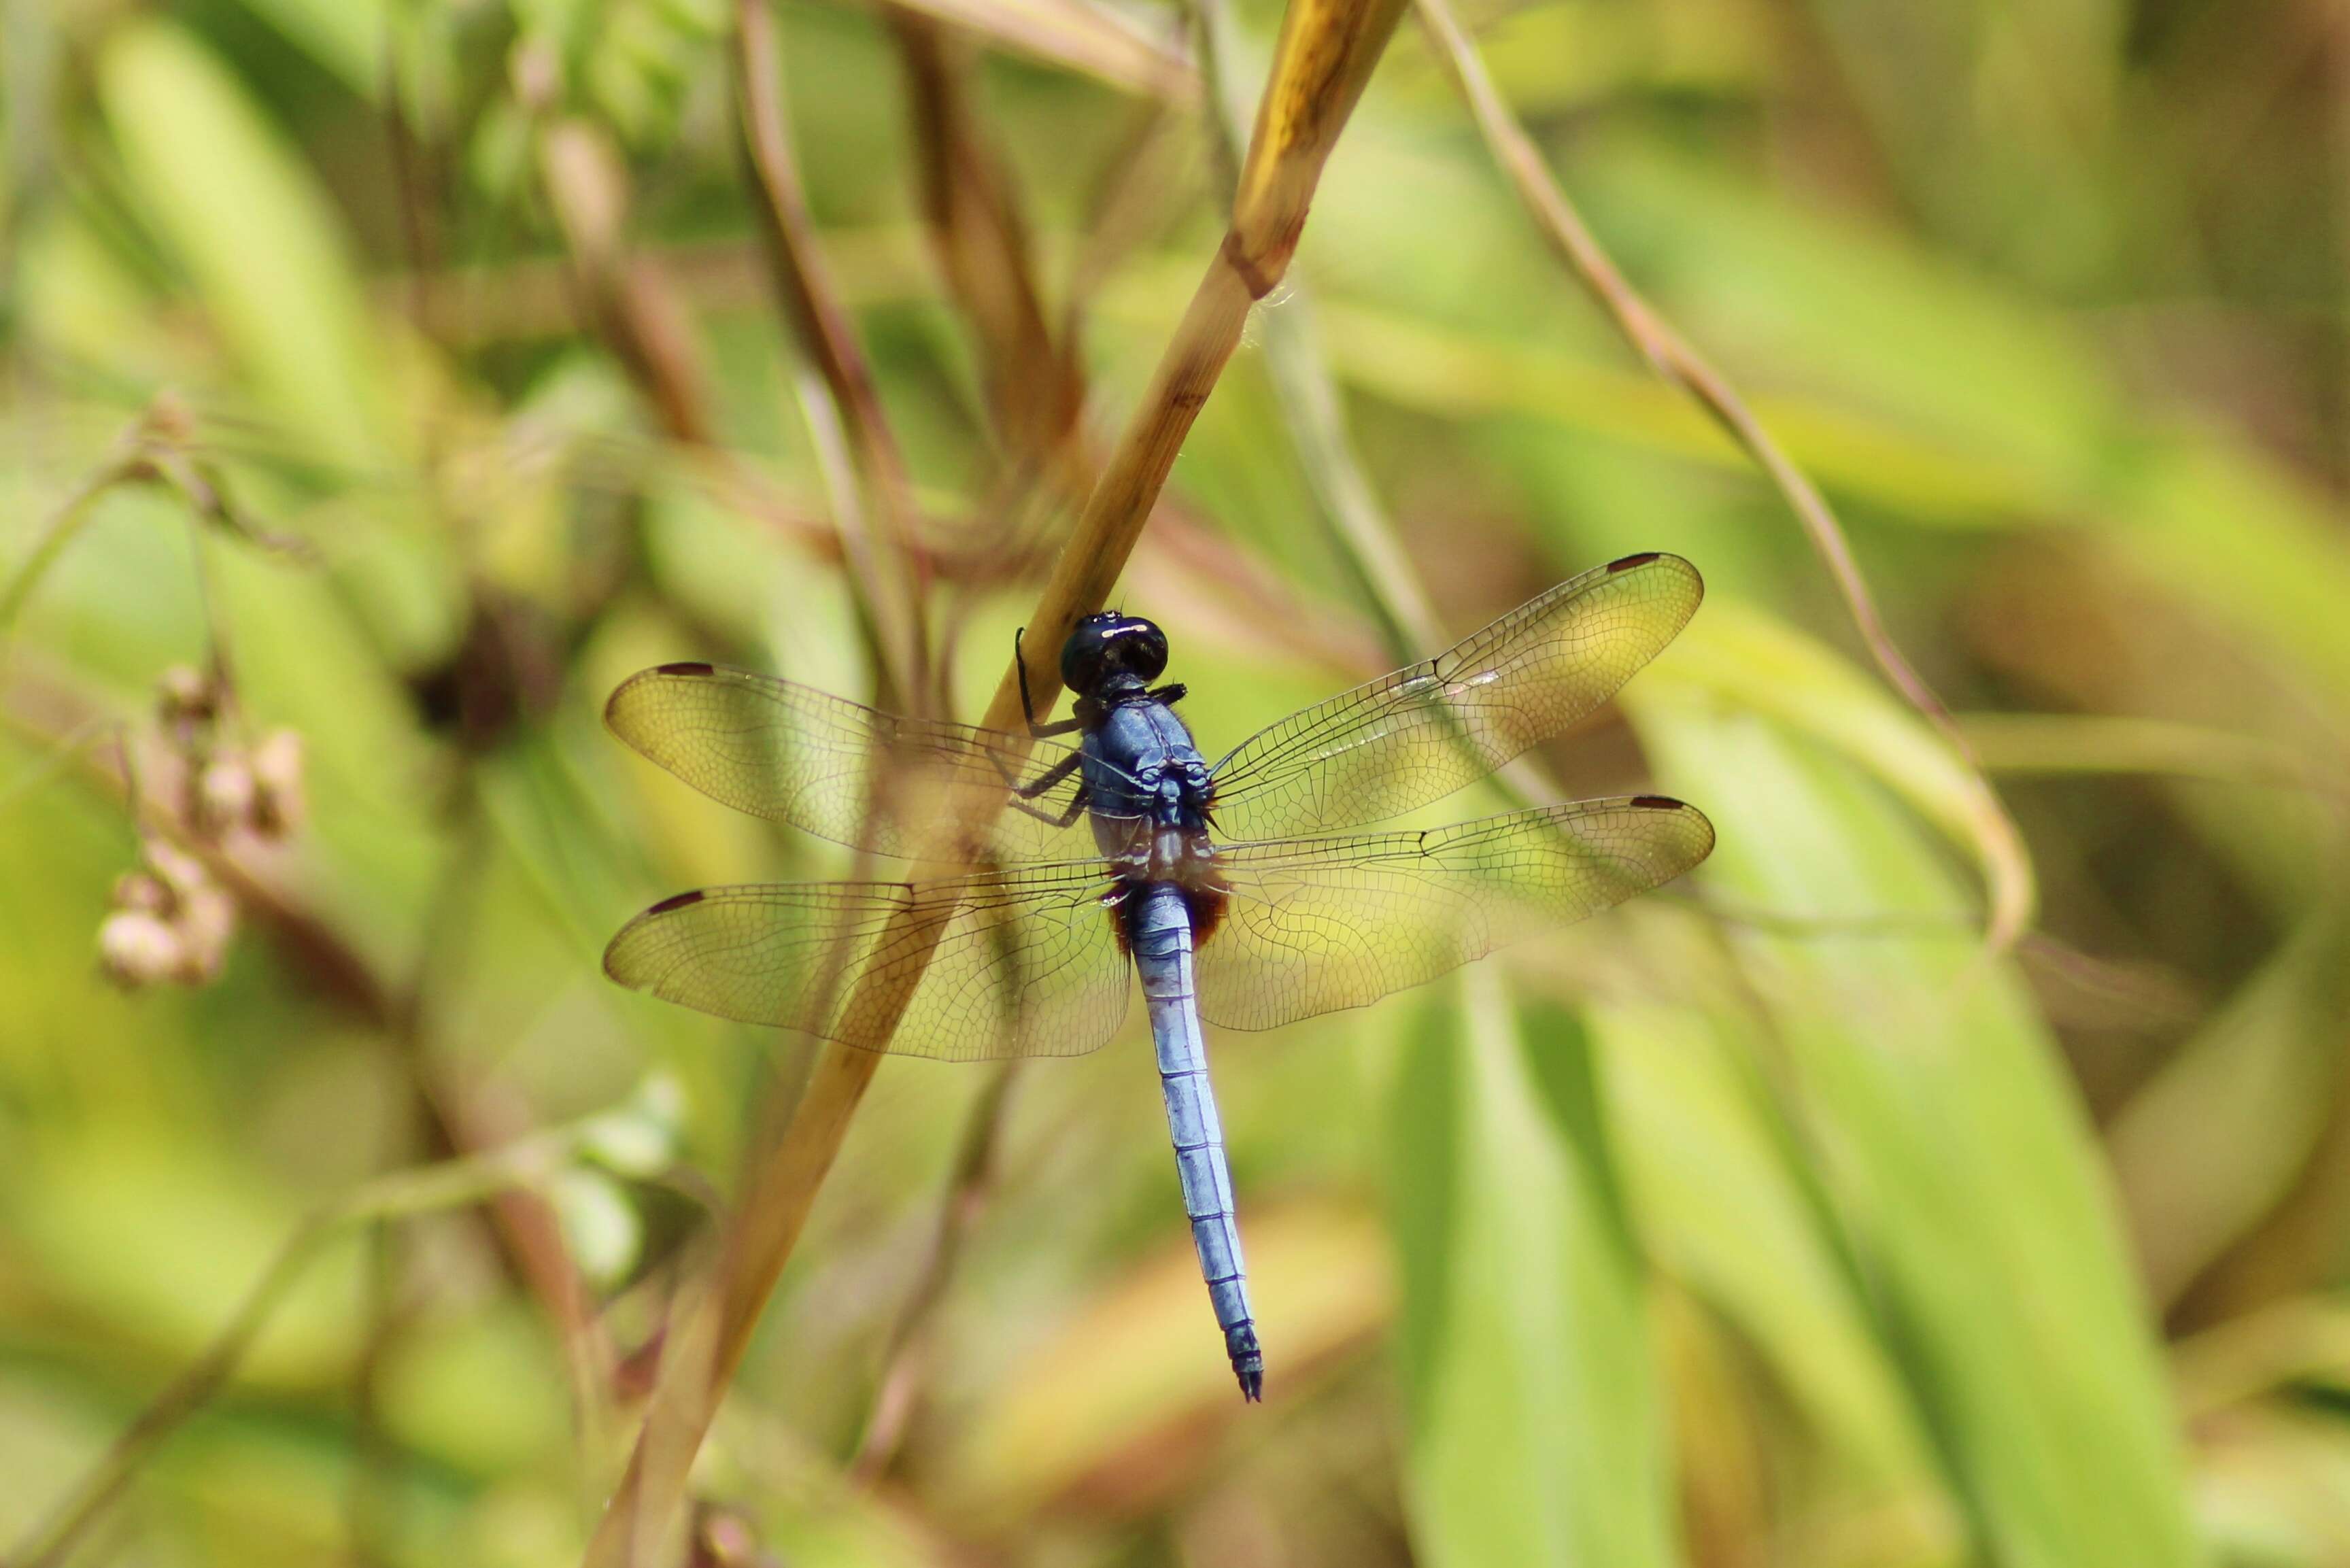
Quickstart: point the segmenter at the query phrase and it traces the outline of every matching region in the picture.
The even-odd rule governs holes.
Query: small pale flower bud
[[[284,838],[299,830],[307,815],[307,799],[304,784],[304,751],[301,734],[290,729],[278,729],[267,734],[253,751],[249,763],[256,788],[252,822],[255,831],[269,838]]]
[[[181,933],[155,914],[140,910],[120,910],[107,917],[99,929],[99,961],[102,971],[116,983],[127,989],[141,989],[177,978],[188,956]]]
[[[176,665],[165,670],[158,683],[158,707],[165,722],[208,722],[217,711],[217,692],[209,676],[191,666]]]
[[[182,962],[174,977],[186,985],[205,984],[218,976],[235,929],[237,911],[234,898],[217,886],[208,884],[195,892],[183,906],[177,924],[182,945]]]
[[[208,836],[213,837],[249,825],[255,821],[257,792],[254,771],[242,753],[226,750],[205,765],[199,775],[195,801],[195,819]]]
[[[113,890],[112,902],[115,909],[159,915],[168,914],[176,905],[176,898],[166,886],[154,877],[144,872],[126,872],[117,878]]]
[[[150,836],[142,842],[142,857],[149,867],[178,900],[183,903],[193,897],[198,890],[211,886],[211,876],[200,861],[162,838]]]

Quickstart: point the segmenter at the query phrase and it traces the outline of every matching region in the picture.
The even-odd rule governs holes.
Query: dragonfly
[[[705,662],[664,664],[632,676],[608,700],[608,727],[636,751],[718,802],[875,855],[917,862],[906,879],[712,887],[664,898],[629,921],[608,944],[604,969],[619,983],[723,1018],[799,1030],[856,1049],[953,1061],[1080,1055],[1118,1032],[1139,976],[1193,1248],[1243,1398],[1262,1398],[1263,1366],[1201,1025],[1255,1032],[1371,1002],[1672,881],[1707,857],[1714,830],[1696,807],[1654,794],[1547,805],[1428,830],[1339,833],[1409,813],[1460,791],[1597,709],[1679,632],[1703,597],[1699,572],[1679,556],[1651,552],[1623,557],[1556,586],[1444,652],[1294,713],[1207,763],[1176,709],[1186,687],[1157,683],[1170,656],[1166,634],[1148,618],[1109,611],[1080,619],[1059,655],[1073,716],[1040,722],[1015,637],[1026,733],[891,715],[796,683]]]

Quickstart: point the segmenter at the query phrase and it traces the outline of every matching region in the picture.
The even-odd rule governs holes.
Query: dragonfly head
[[[1077,623],[1062,652],[1061,667],[1065,686],[1078,696],[1101,697],[1116,686],[1145,684],[1164,671],[1170,655],[1164,632],[1149,619],[1108,611],[1087,616]]]

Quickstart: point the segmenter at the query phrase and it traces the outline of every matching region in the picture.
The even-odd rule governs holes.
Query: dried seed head
[[[151,835],[143,839],[141,848],[142,859],[179,902],[184,904],[201,890],[213,887],[210,874],[200,861],[165,840]]]
[[[235,930],[237,911],[234,898],[215,885],[206,885],[188,899],[180,911],[177,929],[182,943],[182,963],[173,977],[182,984],[196,985],[209,982],[218,976]]]
[[[250,767],[255,788],[252,823],[255,831],[270,839],[282,839],[299,830],[307,816],[307,798],[304,784],[304,749],[301,735],[295,730],[281,728],[267,734],[251,753]]]
[[[99,964],[108,978],[126,989],[140,989],[177,979],[189,955],[181,932],[156,914],[136,909],[122,909],[108,916],[99,930]]]
[[[168,915],[177,907],[177,898],[161,880],[142,871],[131,871],[119,877],[113,888],[112,903],[116,910]]]
[[[158,681],[158,708],[161,718],[168,725],[203,724],[216,718],[219,707],[219,692],[216,684],[207,674],[190,666],[177,665],[168,668]]]
[[[250,826],[255,822],[258,792],[254,770],[240,751],[224,750],[203,767],[198,777],[193,804],[194,823],[207,836],[215,838],[226,833]]]

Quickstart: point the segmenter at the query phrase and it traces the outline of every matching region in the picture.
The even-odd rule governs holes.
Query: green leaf
[[[2301,1179],[2313,1150],[2335,1114],[2350,961],[2341,911],[2329,908],[2312,919],[2130,1100],[2109,1129],[2108,1143],[2117,1182],[2129,1205],[2140,1258],[2157,1300],[2171,1303],[2210,1262],[2269,1211]]]
[[[369,99],[380,96],[383,86],[385,42],[389,20],[385,0],[243,0],[244,5],[336,76],[354,93]]]
[[[1577,1030],[1556,1028],[1537,1042],[1522,1032],[1490,967],[1467,971],[1467,1007],[1432,1006],[1409,1051],[1398,1087],[1395,1213],[1404,1285],[1401,1351],[1410,1421],[1407,1491],[1418,1559],[1435,1565],[1596,1563],[1625,1568],[1677,1562],[1670,1488],[1640,1263],[1628,1244],[1600,1148],[1570,1143],[1565,1127],[1595,1125],[1574,1085],[1588,1077],[1587,1045]]]
[[[347,463],[366,464],[383,449],[382,364],[369,333],[364,299],[338,218],[315,176],[224,65],[192,35],[167,21],[145,20],[118,29],[99,63],[99,93],[138,205],[190,274],[213,323],[278,418],[316,442],[321,454]]]
[[[1783,920],[1820,922],[1813,931],[1738,930],[1735,951],[1785,1054],[1799,1101],[1793,1112],[1876,1292],[1880,1334],[1905,1367],[1911,1397],[1934,1438],[1988,1560],[2022,1568],[2162,1568],[2201,1561],[2182,1496],[2178,1432],[2089,1124],[2012,965],[1989,960],[1969,936],[1919,936],[1899,921],[1962,912],[1966,898],[1916,822],[1853,762],[1782,721],[1803,691],[1783,693],[1767,716],[1662,682],[1632,692],[1637,721],[1663,782],[1712,814],[1721,841],[1703,875],[1713,889]],[[1877,931],[1853,927],[1870,915],[1889,918]]]
[[[1789,1163],[1786,1137],[1755,1077],[1752,1030],[1725,1005],[1708,997],[1706,1006],[1626,999],[1602,1002],[1589,1013],[1636,1221],[1652,1261],[1747,1336],[1827,1446],[1863,1484],[1883,1495],[1938,1484],[1929,1444],[1833,1233],[1833,1224]]]
[[[1767,713],[1787,728],[1824,742],[1863,766],[1975,859],[1983,879],[1994,929],[2013,937],[2026,927],[2037,897],[2033,868],[2016,830],[1982,775],[1910,710],[1891,701],[1881,685],[1779,620],[1731,601],[1716,599],[1654,663],[1645,688],[1669,697],[1676,686],[1710,695],[1742,709]]]

